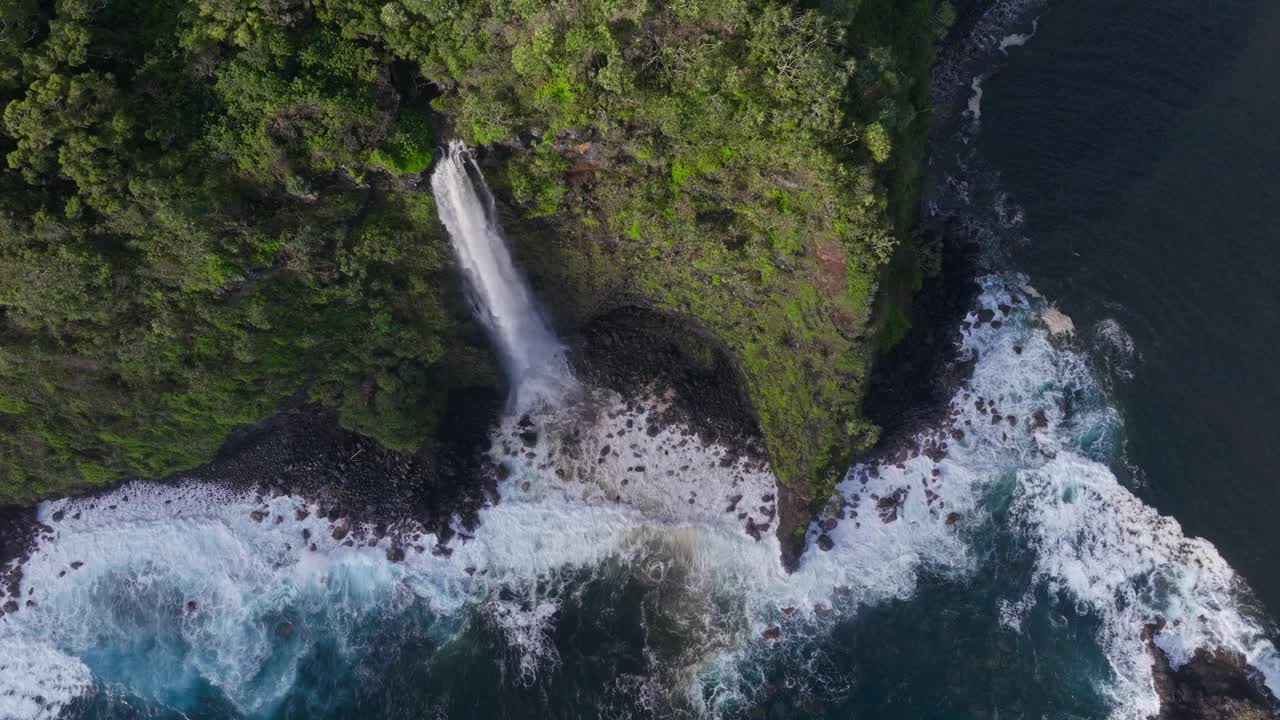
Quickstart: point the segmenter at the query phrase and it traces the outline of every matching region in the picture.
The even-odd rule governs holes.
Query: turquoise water
[[[1197,304],[1207,292],[1232,299],[1239,336],[1265,331],[1271,318],[1266,273],[1240,272],[1231,286],[1205,280],[1207,262],[1266,267],[1250,208],[1265,203],[1265,182],[1204,191],[1205,157],[1265,158],[1273,136],[1247,130],[1268,113],[1220,110],[1250,106],[1239,82],[1270,49],[1262,5],[1241,0],[1212,8],[1174,2],[1151,8],[1084,0],[1033,5],[981,30],[992,34],[970,66],[955,69],[965,99],[982,100],[935,144],[935,206],[962,209],[983,228],[990,266],[970,322],[984,309],[1001,322],[967,328],[961,353],[976,358],[973,380],[953,397],[947,421],[920,429],[923,443],[946,442],[945,452],[853,468],[839,489],[843,517],[833,529],[810,528],[807,554],[794,576],[781,572],[775,540],[754,541],[723,508],[725,496],[745,493],[752,513],[773,494],[768,476],[739,467],[721,469],[716,447],[680,446],[678,433],[635,441],[654,479],[619,485],[620,466],[592,462],[592,482],[563,482],[547,469],[558,427],[576,428],[588,444],[620,446],[618,420],[569,414],[540,417],[536,458],[518,462],[473,536],[436,555],[420,529],[405,529],[406,558],[388,560],[389,540],[325,518],[301,498],[256,496],[203,485],[130,485],[98,501],[56,501],[39,510],[55,534],[42,540],[27,565],[20,600],[35,603],[0,620],[0,718],[1109,718],[1143,718],[1153,711],[1148,655],[1138,632],[1158,614],[1172,621],[1157,640],[1176,662],[1199,646],[1231,646],[1280,684],[1272,624],[1255,606],[1252,584],[1274,603],[1262,552],[1246,540],[1267,532],[1266,414],[1271,377],[1226,389],[1228,378],[1259,375],[1266,353],[1237,337],[1230,353],[1208,353],[1214,314]],[[1053,306],[1074,320],[1075,334],[1054,334],[1045,318]],[[1203,503],[1206,483],[1225,488],[1221,502]],[[1234,143],[1208,131],[1228,116]],[[1228,406],[1247,432],[1210,411]],[[516,430],[508,418],[496,445]],[[1205,240],[1204,223],[1223,231]]]

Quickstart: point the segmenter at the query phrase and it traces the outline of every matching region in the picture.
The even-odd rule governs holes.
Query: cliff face
[[[22,30],[0,45],[0,99],[6,106],[0,144],[10,166],[0,176],[0,354],[0,503],[80,490],[133,474],[161,475],[206,461],[234,426],[263,419],[300,386],[350,427],[403,450],[431,443],[451,389],[501,382],[464,305],[430,195],[416,189],[441,129],[481,149],[515,253],[564,330],[573,331],[612,311],[633,306],[664,313],[724,355],[723,371],[733,374],[783,485],[784,541],[829,494],[850,455],[873,441],[876,432],[859,414],[864,382],[880,324],[873,316],[878,280],[910,226],[926,128],[927,68],[939,13],[931,0],[796,3],[753,0],[511,2],[484,0],[454,4],[377,1],[210,5],[202,0],[170,0],[162,12],[124,2],[107,14],[16,6],[3,19]]]
[[[859,413],[868,367],[880,327],[871,317],[879,279],[912,214],[916,173],[923,151],[925,75],[932,36],[928,2],[878,2],[838,13],[761,3],[695,3],[684,11],[645,6],[620,14],[543,13],[504,19],[514,41],[494,52],[517,71],[468,78],[457,87],[460,97],[436,103],[453,112],[457,131],[475,142],[502,138],[485,159],[490,182],[508,202],[503,219],[515,253],[559,321],[569,331],[619,308],[637,307],[675,314],[715,342],[735,369],[783,490],[779,536],[793,551],[813,505],[827,499],[852,454],[873,444],[877,432]],[[484,121],[496,106],[508,123],[499,133]],[[549,88],[569,88],[549,99]]]

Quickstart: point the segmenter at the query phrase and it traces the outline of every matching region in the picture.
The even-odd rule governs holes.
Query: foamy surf
[[[648,626],[683,627],[683,645],[626,686],[660,704],[680,706],[710,717],[734,713],[753,698],[761,668],[858,615],[859,608],[914,596],[922,570],[966,581],[986,559],[974,548],[993,533],[1017,533],[1036,553],[1035,576],[1025,595],[1001,599],[1006,627],[1016,630],[1041,589],[1102,620],[1098,638],[1113,672],[1103,680],[1118,718],[1142,717],[1157,705],[1141,627],[1159,615],[1169,622],[1155,640],[1180,664],[1198,647],[1236,648],[1276,686],[1276,654],[1261,626],[1244,608],[1241,582],[1207,541],[1189,538],[1122,487],[1104,463],[1117,453],[1122,426],[1084,357],[1044,326],[1046,301],[1023,289],[1024,278],[992,276],[965,324],[962,352],[976,356],[972,378],[955,394],[943,426],[923,429],[900,453],[853,467],[824,515],[807,530],[808,549],[797,572],[783,573],[773,532],[749,532],[772,521],[774,484],[766,468],[675,427],[651,422],[658,405],[630,405],[604,392],[593,409],[508,419],[495,431],[494,458],[509,465],[502,502],[481,510],[481,526],[440,550],[434,537],[409,521],[384,529],[321,514],[321,506],[296,497],[230,491],[210,484],[133,483],[100,497],[44,503],[38,518],[50,527],[25,565],[19,596],[25,607],[0,619],[0,639],[31,671],[5,666],[0,717],[51,717],[97,683],[113,684],[162,705],[179,704],[182,686],[209,682],[244,716],[267,715],[290,694],[311,642],[340,640],[370,622],[421,607],[432,614],[433,633],[446,647],[471,617],[482,617],[502,632],[515,658],[510,682],[528,684],[560,663],[554,630],[577,586],[622,575],[639,578],[660,597]],[[992,495],[1013,482],[1009,526],[992,513]],[[840,674],[814,665],[812,681],[839,687]],[[155,637],[147,652],[123,662],[141,632]]]

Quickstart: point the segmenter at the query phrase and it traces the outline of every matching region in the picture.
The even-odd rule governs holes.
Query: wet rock
[[[399,562],[404,560],[405,554],[403,548],[398,545],[393,545],[387,548],[386,557],[389,562]]]
[[[995,311],[988,308],[982,308],[977,314],[978,324],[989,323],[995,318]]]
[[[62,520],[64,516],[64,510],[59,510],[54,512],[51,516],[52,521],[57,522]]]
[[[525,446],[531,448],[536,446],[539,436],[536,430],[527,430],[519,434],[520,439]]]
[[[826,518],[822,524],[822,528],[825,532],[829,532],[835,529],[838,525],[838,520],[835,518]]]
[[[431,548],[432,555],[439,557],[450,557],[453,553],[453,549],[443,545],[437,544]]]
[[[310,511],[304,508],[300,508],[295,511],[295,519],[299,522],[304,520],[310,516]]]
[[[877,511],[883,523],[890,523],[897,520],[899,510],[905,502],[909,492],[909,488],[898,488],[888,495],[877,499],[876,503]]]
[[[1260,673],[1249,665],[1242,654],[1222,648],[1212,649],[1198,648],[1188,662],[1174,670],[1166,654],[1153,640],[1165,627],[1164,619],[1157,616],[1156,621],[1143,627],[1141,635],[1153,660],[1153,684],[1161,702],[1161,710],[1154,720],[1265,720],[1280,717],[1280,703],[1265,685]]]
[[[276,634],[279,638],[287,639],[293,636],[294,632],[294,626],[289,621],[282,621],[277,625]]]
[[[726,508],[725,512],[732,512],[736,511],[737,506],[744,496],[740,494],[736,494],[728,498],[729,504]]]
[[[305,527],[302,531],[302,535],[304,542],[308,542],[311,537],[311,530]]]
[[[347,527],[343,525],[338,525],[333,528],[331,535],[335,541],[341,541],[346,537],[349,531]]]
[[[261,522],[267,517],[267,513],[263,511],[259,510],[255,510],[250,513],[250,518],[255,522]]]
[[[8,614],[16,613],[19,609],[19,606],[17,602],[13,600],[9,600],[4,604],[2,608],[5,613]]]
[[[469,576],[474,576],[477,569],[471,566],[464,568],[464,572]]]
[[[80,561],[73,561],[70,566],[72,570],[77,570],[84,566],[84,562]]]
[[[1039,409],[1032,414],[1032,429],[1040,429],[1047,428],[1049,423],[1045,410]]]
[[[185,608],[187,612],[194,612],[198,610],[198,605],[197,601],[193,600],[188,600],[185,604]]]
[[[817,545],[821,551],[831,551],[834,547],[834,542],[829,535],[822,533],[817,540]]]
[[[961,515],[958,513],[953,511],[948,514],[945,521],[948,527],[953,527],[957,525],[961,519]]]
[[[766,640],[776,640],[780,638],[782,633],[781,628],[777,626],[773,626],[766,629],[763,633],[763,638]]]

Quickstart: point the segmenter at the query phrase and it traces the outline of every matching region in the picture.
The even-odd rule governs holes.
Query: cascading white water
[[[569,374],[562,347],[546,323],[524,279],[516,268],[506,246],[496,217],[493,199],[470,152],[462,142],[454,140],[450,144],[430,179],[438,210],[465,275],[478,314],[496,344],[512,384],[513,397],[518,406],[539,402],[556,405],[574,383]]]

